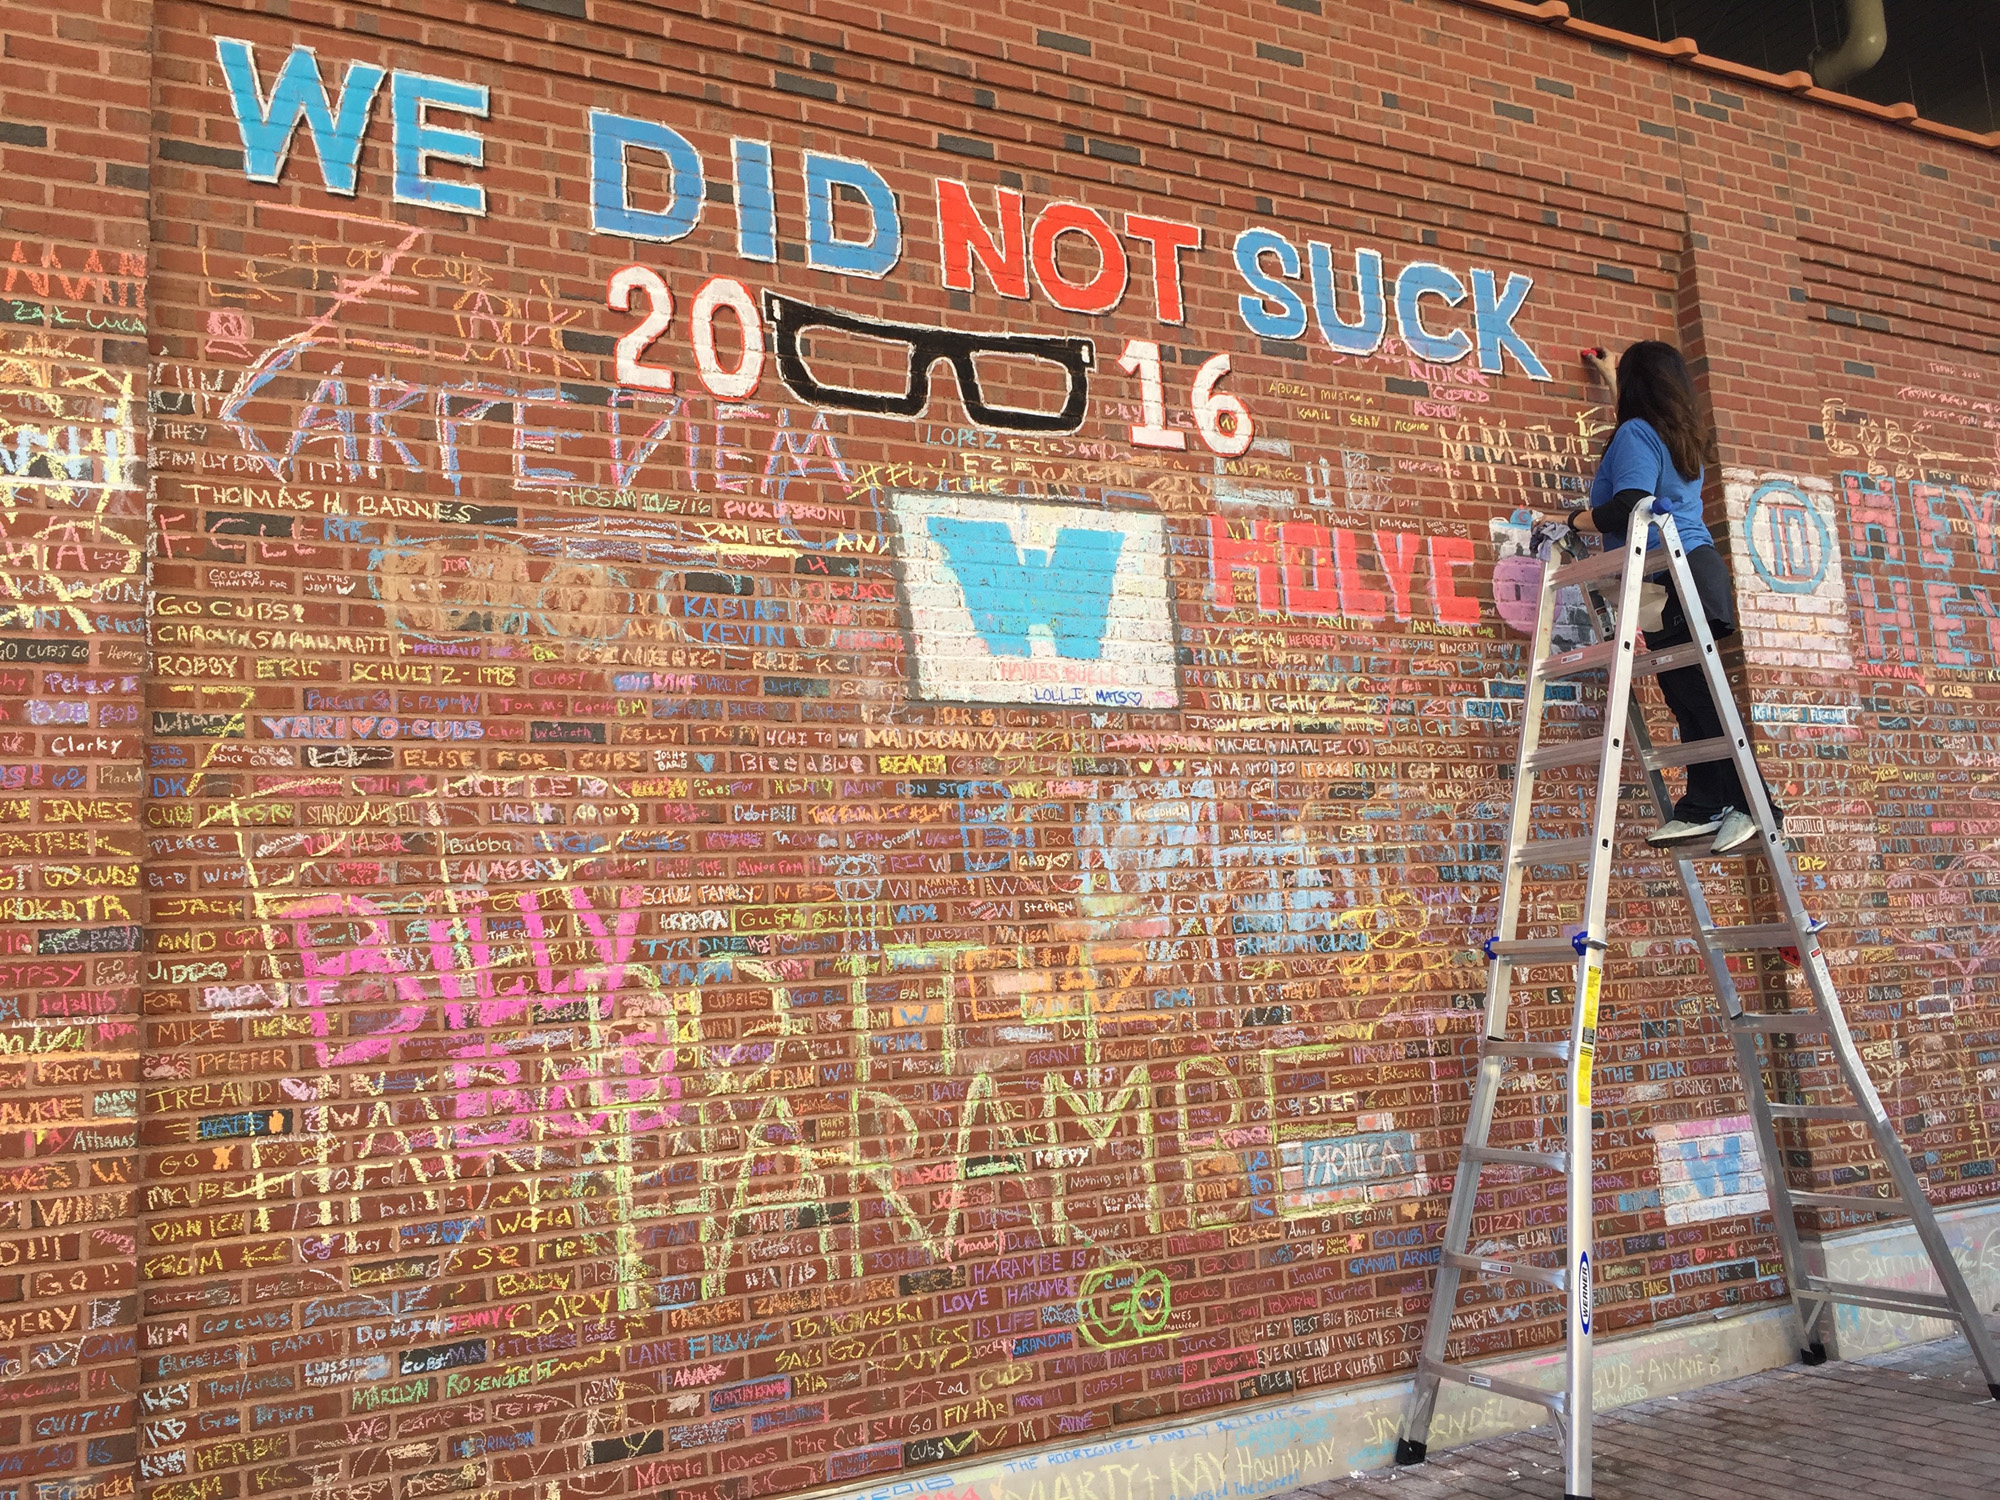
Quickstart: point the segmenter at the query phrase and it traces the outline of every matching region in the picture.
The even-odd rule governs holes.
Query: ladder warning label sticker
[[[1577,1039],[1574,1090],[1578,1106],[1588,1107],[1591,1100],[1591,1086],[1596,1028],[1602,977],[1601,965],[1594,963],[1587,967],[1582,990],[1581,1023]]]

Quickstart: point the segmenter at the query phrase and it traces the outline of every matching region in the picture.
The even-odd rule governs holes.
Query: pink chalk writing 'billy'
[[[277,904],[273,916],[289,926],[301,971],[294,1002],[310,1014],[318,1067],[348,1067],[389,1056],[395,1039],[435,1028],[460,1039],[447,1047],[455,1122],[449,1141],[455,1147],[499,1146],[533,1138],[592,1137],[606,1130],[641,1131],[670,1123],[679,1113],[680,1080],[675,1076],[671,1004],[635,1007],[626,993],[653,977],[632,959],[640,891],[628,887],[608,924],[581,887],[569,886],[569,917],[584,944],[554,936],[536,891],[519,891],[505,940],[489,931],[488,913],[475,905],[430,918],[422,942],[396,946],[389,917],[365,895],[333,894]],[[568,1018],[582,1023],[573,1063],[551,1063],[532,1044],[520,1053],[526,1028],[559,1025]],[[334,1042],[333,1008],[394,998],[396,1006],[361,1038]],[[581,947],[593,964],[558,971],[557,951]],[[516,941],[524,944],[529,971],[510,977]],[[327,942],[355,944],[328,951]]]

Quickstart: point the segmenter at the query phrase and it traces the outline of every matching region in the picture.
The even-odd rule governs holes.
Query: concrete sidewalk
[[[1600,1416],[1596,1424],[1595,1500],[2000,1500],[2000,1410],[1961,1337],[1848,1361],[1777,1369],[1685,1394],[1637,1403]],[[1564,1479],[1555,1429],[1544,1427],[1442,1451],[1423,1466],[1379,1471],[1294,1492],[1288,1500],[1562,1500]]]

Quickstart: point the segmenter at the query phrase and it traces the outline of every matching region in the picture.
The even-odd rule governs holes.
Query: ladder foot
[[[1826,1363],[1828,1356],[1823,1342],[1816,1340],[1805,1349],[1801,1351],[1801,1363],[1810,1366],[1817,1366]]]
[[[1398,1466],[1410,1466],[1424,1463],[1427,1455],[1427,1442],[1402,1437],[1398,1442],[1394,1463]]]
[[[1988,1386],[1989,1392],[1996,1402],[2000,1402],[2000,1383],[1989,1382]]]

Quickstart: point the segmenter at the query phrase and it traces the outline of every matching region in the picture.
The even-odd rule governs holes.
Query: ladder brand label
[[[1577,1267],[1577,1293],[1581,1333],[1587,1336],[1591,1332],[1592,1310],[1592,1289],[1590,1261],[1588,1251],[1579,1252]]]

